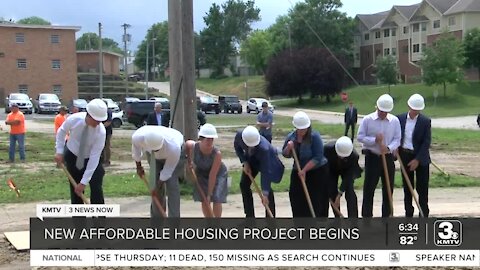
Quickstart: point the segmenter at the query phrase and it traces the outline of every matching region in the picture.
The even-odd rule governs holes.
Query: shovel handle
[[[75,190],[77,186],[78,185],[75,180],[69,172],[63,163],[60,163],[60,165],[69,180],[70,184],[72,185]],[[89,200],[86,198],[84,194],[80,194],[80,195],[77,194],[82,200],[84,203],[85,204],[90,204]]]

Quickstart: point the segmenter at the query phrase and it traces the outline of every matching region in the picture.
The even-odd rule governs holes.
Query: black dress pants
[[[409,171],[407,164],[416,157],[413,153],[408,153],[404,150],[400,150],[400,157],[410,180],[411,186],[416,190],[418,194],[418,198],[420,206],[425,217],[428,217],[429,213],[428,200],[429,172],[429,166],[423,166],[419,165],[415,171]],[[412,204],[412,195],[406,183],[407,179],[402,175],[404,193],[404,197],[405,217],[413,217],[414,212],[414,208]]]
[[[244,210],[244,212],[247,218],[251,218],[255,217],[255,211],[254,207],[252,191],[252,186],[251,188],[252,183],[249,177],[243,172],[242,173],[240,183],[240,187],[242,195]],[[268,196],[269,203],[269,207],[274,217],[276,216],[275,208],[275,204],[274,193],[271,189]],[[256,177],[259,172],[259,170],[253,166],[250,166],[252,174],[252,177]],[[260,186],[260,180],[255,180],[258,185]],[[266,210],[265,212],[265,216],[268,217]]]
[[[337,194],[338,178],[342,176],[342,181],[344,184],[344,195],[347,205],[348,218],[358,218],[358,203],[356,194],[354,188],[354,180],[352,176],[348,175],[341,175],[334,173],[330,171],[331,176],[332,180],[331,183],[335,192],[330,196],[331,201],[335,201]],[[338,217],[340,216],[334,212],[334,216]],[[339,210],[341,210],[340,208],[339,206]]]
[[[329,168],[327,164],[321,167],[311,170],[306,173],[306,184],[313,208],[316,217],[328,217],[329,201]],[[293,217],[312,217],[310,209],[297,170],[292,170],[289,194]]]
[[[369,151],[365,152],[365,178],[363,190],[362,217],[373,217],[373,202],[375,190],[377,186],[380,177],[382,180],[382,217],[389,217],[390,213],[390,204],[387,191],[386,184],[385,186],[386,181],[383,166],[381,155],[377,155]],[[395,166],[392,154],[385,154],[386,160],[391,192],[393,196],[393,186],[394,182]]]
[[[90,200],[92,204],[104,204],[103,183],[103,177],[105,173],[103,166],[99,163],[89,183],[90,189]],[[85,159],[84,166],[85,167],[80,170],[77,169],[76,164],[77,157],[67,148],[64,155],[64,159],[67,169],[72,176],[75,180],[77,184],[81,182],[88,160],[89,159]],[[72,185],[70,185],[71,204],[83,204],[82,199],[75,193]]]

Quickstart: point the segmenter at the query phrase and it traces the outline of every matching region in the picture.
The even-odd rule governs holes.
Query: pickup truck
[[[138,101],[130,102],[125,104],[124,113],[126,116],[128,122],[136,126],[137,128],[145,125],[146,119],[149,113],[154,110],[154,106],[156,102],[155,100],[140,100]],[[197,126],[198,128],[202,125],[206,123],[206,118],[204,113],[197,110]],[[170,119],[170,109],[162,109],[167,115]],[[170,104],[162,104],[162,108],[170,108]]]

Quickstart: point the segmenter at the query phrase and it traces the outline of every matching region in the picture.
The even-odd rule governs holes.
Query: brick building
[[[14,92],[19,92],[28,94],[32,98],[36,98],[39,93],[56,93],[64,102],[77,96],[77,65],[76,42],[75,33],[81,29],[77,26],[30,25],[0,23],[0,97],[2,102],[7,94]]]
[[[356,79],[363,83],[376,83],[376,78],[372,76],[375,71],[374,66],[377,58],[389,54],[396,57],[401,82],[410,83],[419,81],[421,76],[421,69],[418,63],[422,56],[422,52],[436,40],[442,32],[446,30],[462,40],[469,29],[480,27],[480,0],[424,0],[420,3],[408,6],[394,6],[389,10],[373,14],[357,15],[355,19],[357,27],[354,39],[354,65]],[[479,79],[476,70],[466,70],[467,79]]]
[[[99,50],[78,50],[77,53],[77,72],[95,73],[99,72],[98,68],[99,64],[98,62],[99,58]],[[123,55],[114,52],[106,51],[102,51],[103,57],[103,75],[119,75],[120,65],[120,59],[123,59]]]

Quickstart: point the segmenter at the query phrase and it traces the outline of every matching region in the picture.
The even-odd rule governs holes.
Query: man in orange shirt
[[[60,106],[59,112],[56,116],[54,120],[54,126],[55,134],[57,134],[58,127],[59,129],[61,125],[62,125],[66,118],[67,111],[66,107],[62,106],[61,108]]]
[[[19,152],[21,162],[25,162],[25,120],[24,113],[20,112],[17,104],[11,104],[11,113],[8,114],[6,119],[5,124],[11,126],[10,133],[9,159],[9,163],[13,163],[15,159],[15,149],[16,143],[18,140]]]

